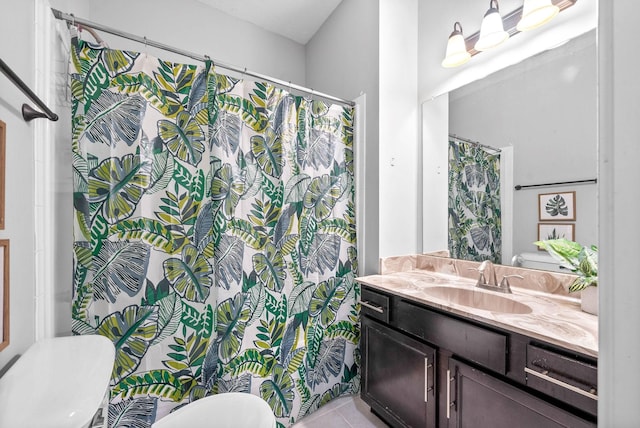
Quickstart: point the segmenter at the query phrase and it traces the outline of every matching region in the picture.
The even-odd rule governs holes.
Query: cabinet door
[[[434,376],[436,371],[435,350],[422,342],[412,339],[388,327],[365,316],[362,320],[362,395],[364,400],[392,426],[401,427],[435,427],[436,394],[434,389],[435,381]]]
[[[589,427],[595,427],[596,425],[530,394],[516,387],[498,379],[480,370],[473,368],[450,357],[448,368],[449,385],[445,394],[446,398],[443,402],[443,411],[448,413],[448,426],[459,428],[483,427],[502,428],[545,428],[568,427],[574,428]]]

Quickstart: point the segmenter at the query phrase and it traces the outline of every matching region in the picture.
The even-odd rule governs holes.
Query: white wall
[[[449,95],[446,93],[422,104],[422,130],[421,134],[422,144],[422,215],[421,220],[423,224],[422,237],[422,251],[426,253],[440,251],[448,249],[448,144],[449,112]]]
[[[38,95],[59,117],[59,121],[34,120],[34,182],[35,284],[35,340],[48,337],[71,334],[72,264],[72,252],[73,240],[71,232],[73,215],[71,175],[71,156],[68,143],[71,139],[70,118],[70,104],[68,82],[69,44],[69,35],[66,25],[55,19],[46,0],[36,0],[35,5],[35,25],[38,30],[35,35],[35,82],[33,88]]]
[[[640,420],[640,371],[637,366],[640,353],[640,336],[637,331],[640,321],[640,287],[638,283],[638,269],[640,233],[638,188],[640,181],[638,162],[640,158],[640,82],[636,71],[640,63],[637,57],[628,54],[636,49],[640,31],[635,23],[640,11],[638,1],[624,0],[614,2],[600,1],[598,38],[599,56],[599,216],[600,220],[599,229],[600,258],[599,267],[599,386],[599,425],[603,427],[637,427]]]
[[[365,223],[363,227],[366,244],[364,266],[360,266],[360,274],[369,274],[378,272],[378,261],[381,244],[379,234],[379,125],[379,51],[378,47],[379,21],[379,2],[370,0],[343,0],[333,13],[307,45],[307,58],[306,62],[307,86],[323,92],[347,99],[354,99],[362,93],[366,94],[365,155],[366,180],[365,188]]]
[[[418,76],[417,63],[418,49],[417,45],[418,21],[417,16],[418,0],[380,0],[380,56],[379,60],[380,78],[380,121],[379,125],[380,139],[380,257],[416,253],[422,244],[421,223],[418,214],[421,207],[419,190],[420,186],[419,171],[421,160],[419,153],[418,137],[419,123],[417,91]]]
[[[540,54],[451,92],[449,96],[449,132],[494,147],[514,147],[514,184],[524,185],[592,179],[597,177],[597,67],[595,29],[552,50]],[[522,189],[514,193],[513,242],[515,254],[536,251],[538,212],[538,193],[576,191],[575,240],[585,245],[597,244],[597,211],[596,184]]]
[[[35,282],[34,255],[34,164],[34,124],[24,122],[20,111],[22,103],[31,103],[4,75],[0,74],[0,119],[6,123],[5,220],[5,229],[0,231],[0,239],[10,239],[10,345],[0,352],[0,370],[16,356],[24,352],[34,340],[34,286]],[[11,2],[7,0],[1,0],[0,5],[3,11],[0,15],[0,57],[28,86],[33,87],[35,74],[34,69],[35,60],[34,49],[34,1]]]

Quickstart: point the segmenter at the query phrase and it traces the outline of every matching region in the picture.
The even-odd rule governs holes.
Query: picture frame
[[[544,193],[538,195],[538,201],[539,221],[576,221],[576,191],[568,191],[566,192]]]
[[[575,240],[575,223],[538,223],[538,241],[546,240],[551,239],[557,239],[564,238],[571,241]]]
[[[5,168],[6,162],[5,158],[6,150],[6,123],[0,120],[0,230],[5,230]]]
[[[0,239],[0,311],[0,351],[9,346],[10,327],[9,323],[10,319],[9,314],[10,313],[9,286],[10,279],[9,266],[10,259],[9,254],[9,239]]]

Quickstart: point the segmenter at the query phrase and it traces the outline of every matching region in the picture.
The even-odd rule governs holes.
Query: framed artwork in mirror
[[[575,241],[575,224],[571,223],[538,223],[538,241],[545,240],[555,239],[559,239],[563,238],[571,241]]]
[[[5,230],[5,164],[6,142],[6,124],[0,120],[0,230]]]
[[[570,191],[568,192],[560,192],[539,194],[538,197],[539,221],[576,221],[576,191]]]
[[[9,335],[10,331],[9,324],[9,262],[9,240],[3,238],[0,242],[0,311],[0,351],[9,345]]]

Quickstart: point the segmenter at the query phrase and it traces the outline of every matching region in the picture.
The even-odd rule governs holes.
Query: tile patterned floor
[[[321,408],[312,414],[298,421],[292,428],[387,428],[387,425],[372,413],[368,405],[358,396],[349,396],[336,399]]]

